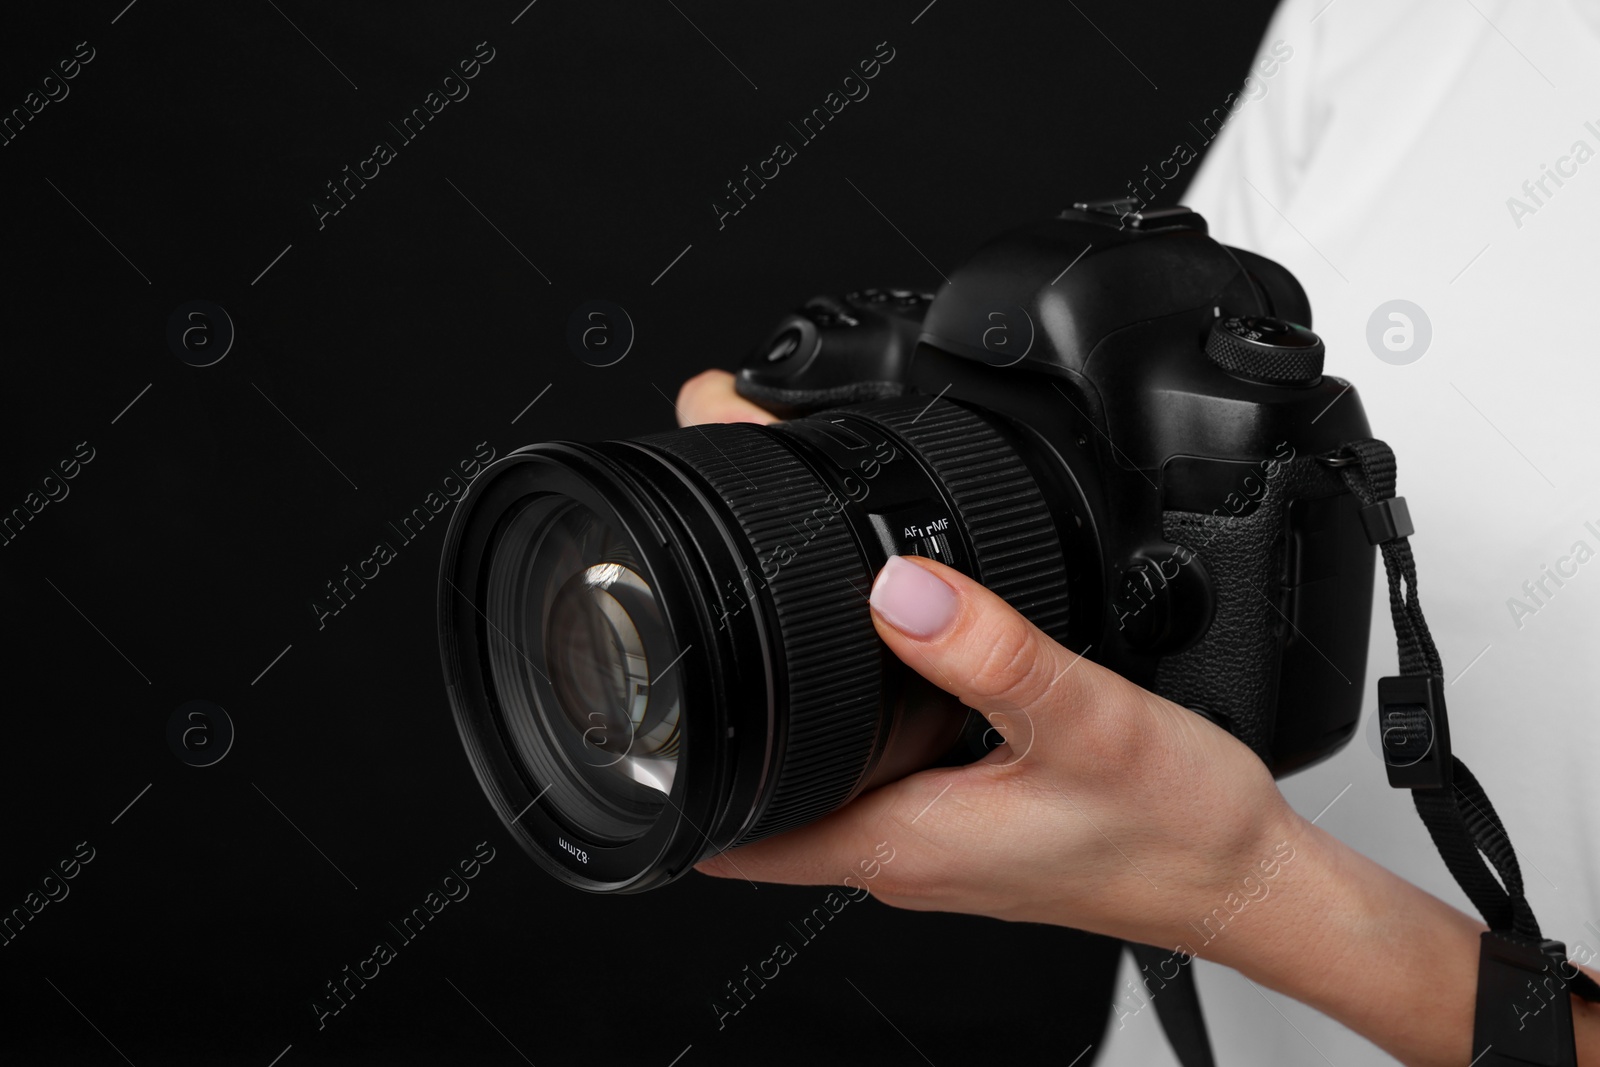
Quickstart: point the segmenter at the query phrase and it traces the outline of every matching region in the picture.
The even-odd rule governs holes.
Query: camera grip
[[[1243,488],[1226,496],[1211,512],[1163,511],[1164,537],[1196,555],[1213,582],[1215,618],[1199,642],[1160,661],[1152,688],[1156,692],[1217,722],[1253,749],[1280,776],[1334,750],[1352,734],[1360,712],[1373,581],[1373,551],[1360,530],[1355,501],[1335,474],[1309,455],[1249,468],[1261,490],[1252,496]],[[1318,737],[1301,736],[1296,725],[1317,722]]]

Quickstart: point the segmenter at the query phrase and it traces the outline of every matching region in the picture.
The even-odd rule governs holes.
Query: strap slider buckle
[[[1410,537],[1415,531],[1405,497],[1395,496],[1378,501],[1361,509],[1360,516],[1369,542],[1376,546],[1401,538]]]
[[[1390,787],[1417,790],[1439,790],[1452,788],[1452,758],[1442,680],[1438,675],[1404,675],[1381,678],[1378,684],[1380,742]]]

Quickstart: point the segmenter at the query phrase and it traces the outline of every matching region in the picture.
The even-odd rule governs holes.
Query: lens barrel
[[[867,601],[874,575],[892,553],[926,555],[973,575],[1059,640],[1067,637],[1072,607],[1064,546],[1072,535],[1057,522],[1076,511],[1047,460],[1003,420],[953,401],[902,396],[768,426],[708,424],[616,443],[535,445],[503,458],[478,476],[450,524],[439,586],[439,632],[446,679],[457,726],[479,780],[509,831],[542,865],[572,885],[601,892],[639,892],[673,879],[705,856],[819,819],[865,790],[951,757],[974,721],[957,702],[900,665],[876,638]]]

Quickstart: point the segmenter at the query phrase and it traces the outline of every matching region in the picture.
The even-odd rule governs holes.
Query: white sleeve
[[[1267,234],[1281,222],[1277,210],[1288,212],[1329,120],[1325,96],[1319,99],[1322,32],[1335,13],[1323,13],[1331,0],[1283,0],[1270,22],[1242,87],[1215,115],[1226,114],[1228,104],[1238,106],[1215,136],[1183,201],[1208,219],[1213,236],[1227,243],[1257,249],[1265,247]],[[1202,137],[1216,128],[1202,123],[1195,132]]]

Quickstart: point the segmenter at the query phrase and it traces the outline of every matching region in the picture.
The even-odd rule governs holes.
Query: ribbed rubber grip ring
[[[911,443],[936,474],[951,497],[975,551],[977,578],[1057,641],[1066,639],[1070,617],[1067,571],[1060,536],[1038,484],[1010,443],[979,415],[951,401],[906,397],[857,405],[845,410],[877,420]]]
[[[766,807],[740,844],[810,821],[837,808],[847,798],[870,761],[881,725],[882,655],[866,602],[872,577],[843,517],[806,527],[807,517],[833,515],[828,488],[773,434],[748,424],[705,426],[641,438],[638,442],[669,454],[689,465],[725,503],[758,559],[765,559],[804,529],[808,538],[802,549],[766,575],[752,575],[771,605],[779,627],[774,640],[785,667],[777,680],[787,702],[786,731],[777,778]]]
[[[1226,371],[1258,381],[1293,386],[1315,385],[1321,379],[1324,363],[1324,350],[1320,343],[1314,347],[1296,348],[1272,348],[1249,344],[1219,328],[1214,328],[1206,341],[1206,352],[1211,361]]]

